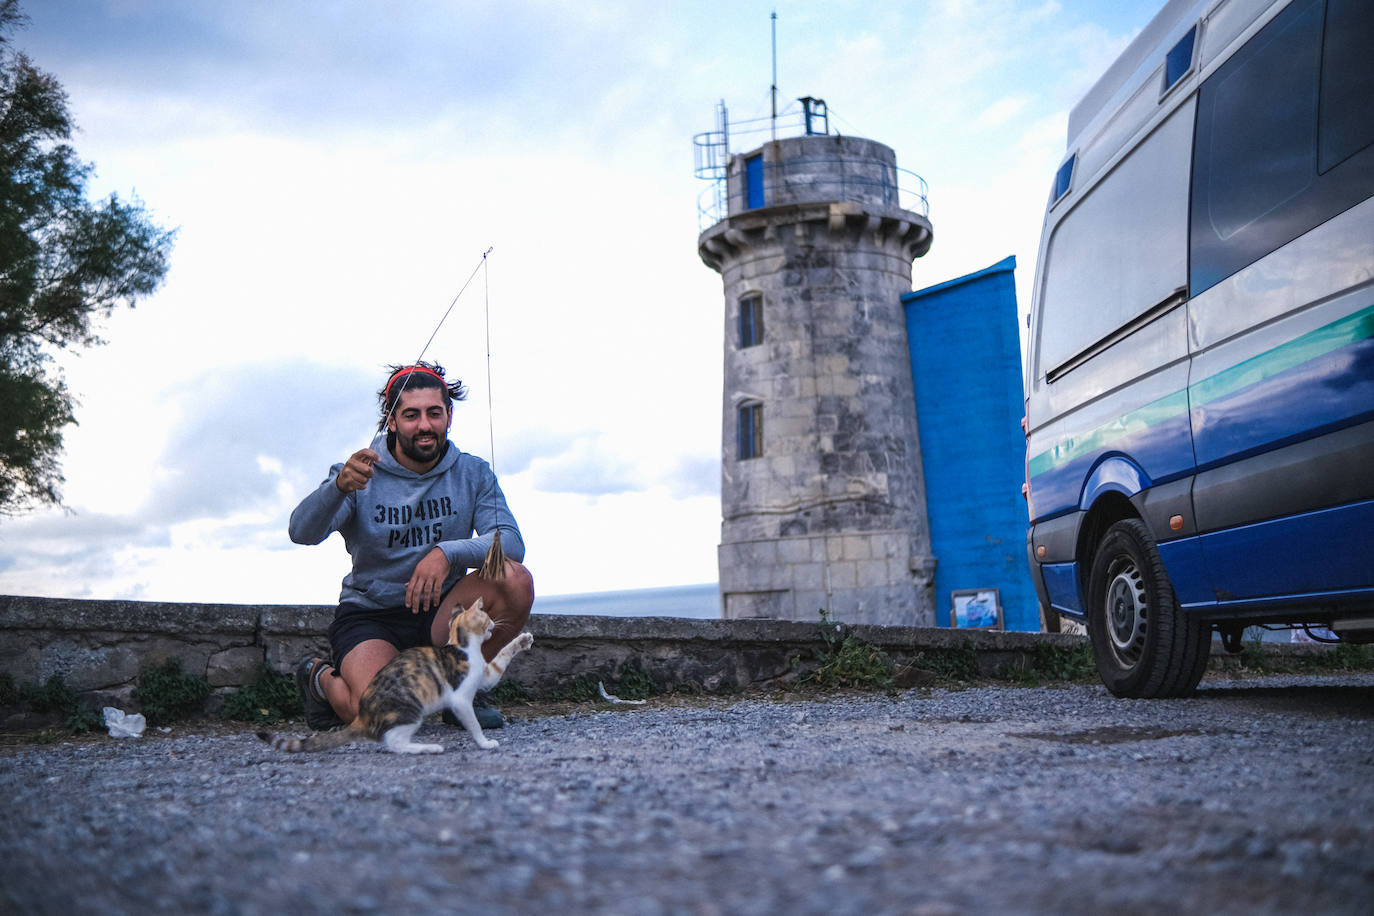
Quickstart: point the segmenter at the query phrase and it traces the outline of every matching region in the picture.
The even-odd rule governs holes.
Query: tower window
[[[737,432],[738,459],[743,460],[759,457],[763,454],[763,432],[762,404],[758,402],[747,402],[738,407]]]
[[[738,345],[741,349],[758,345],[763,342],[764,333],[762,299],[761,295],[753,294],[739,300],[738,336]]]
[[[764,206],[765,202],[764,175],[764,166],[762,154],[756,154],[745,159],[745,191],[744,196],[746,209],[756,209]]]

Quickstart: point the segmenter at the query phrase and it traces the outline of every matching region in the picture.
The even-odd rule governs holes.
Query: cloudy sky
[[[1048,183],[1064,151],[1067,111],[1161,4],[1161,0],[859,0],[855,2],[472,0],[379,3],[290,0],[26,0],[30,24],[12,39],[69,91],[79,155],[96,166],[91,193],[140,197],[160,224],[180,229],[169,275],[159,293],[104,323],[106,346],[58,357],[79,407],[66,439],[64,509],[0,520],[0,594],[245,603],[333,603],[348,561],[337,535],[319,547],[292,546],[285,533],[289,511],[339,461],[369,441],[385,364],[415,359],[468,278],[473,278],[426,353],[471,385],[453,426],[455,443],[493,461],[524,533],[538,589],[546,595],[715,582],[718,539],[722,298],[720,278],[697,259],[697,199],[709,186],[693,176],[692,135],[714,128],[714,106],[723,99],[733,121],[769,114],[770,12],[777,9],[778,88],[784,109],[799,95],[825,98],[834,131],[881,140],[928,182],[935,246],[913,269],[917,289],[1017,256],[1019,294],[1025,306]]]

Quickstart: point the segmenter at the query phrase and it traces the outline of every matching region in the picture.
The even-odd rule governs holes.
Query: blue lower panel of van
[[[1041,564],[1040,569],[1051,605],[1056,611],[1065,612],[1077,616],[1082,616],[1083,612],[1079,588],[1078,564],[1074,562],[1065,563]]]
[[[1370,500],[1207,534],[1200,536],[1206,567],[1212,572],[1213,602],[1218,604],[1272,596],[1326,595],[1374,589],[1374,500]]]
[[[1181,606],[1190,611],[1206,612],[1257,611],[1333,602],[1368,602],[1374,609],[1374,499],[1159,544],[1158,548]],[[1077,562],[1042,564],[1039,568],[1051,606],[1059,612],[1081,617],[1084,613]],[[1212,581],[1209,570],[1221,570]]]
[[[1158,549],[1179,603],[1184,608],[1215,603],[1215,597],[1210,586],[1200,537],[1189,537],[1158,544]]]

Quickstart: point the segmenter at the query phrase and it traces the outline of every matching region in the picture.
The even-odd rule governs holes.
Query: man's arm
[[[299,504],[291,514],[288,529],[291,541],[297,544],[312,545],[321,543],[347,519],[352,511],[352,501],[335,486],[338,465],[325,481]]]
[[[483,464],[484,472],[474,514],[474,528],[477,536],[455,541],[445,541],[439,545],[452,566],[479,568],[484,561],[491,546],[496,530],[500,529],[503,553],[511,560],[523,562],[525,550],[521,534],[494,474]]]
[[[291,515],[288,530],[291,540],[296,544],[314,545],[322,542],[348,519],[354,510],[355,502],[348,496],[365,488],[373,473],[372,466],[379,458],[372,449],[363,449],[355,453],[343,464],[335,465],[324,482],[298,505]]]

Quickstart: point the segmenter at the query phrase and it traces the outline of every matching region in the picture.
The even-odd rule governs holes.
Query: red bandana
[[[433,370],[423,366],[416,365],[402,368],[393,373],[386,386],[386,399],[389,403],[391,399],[391,387],[398,378],[402,376],[417,372],[427,374],[439,380],[444,387],[448,386],[443,376]]]

